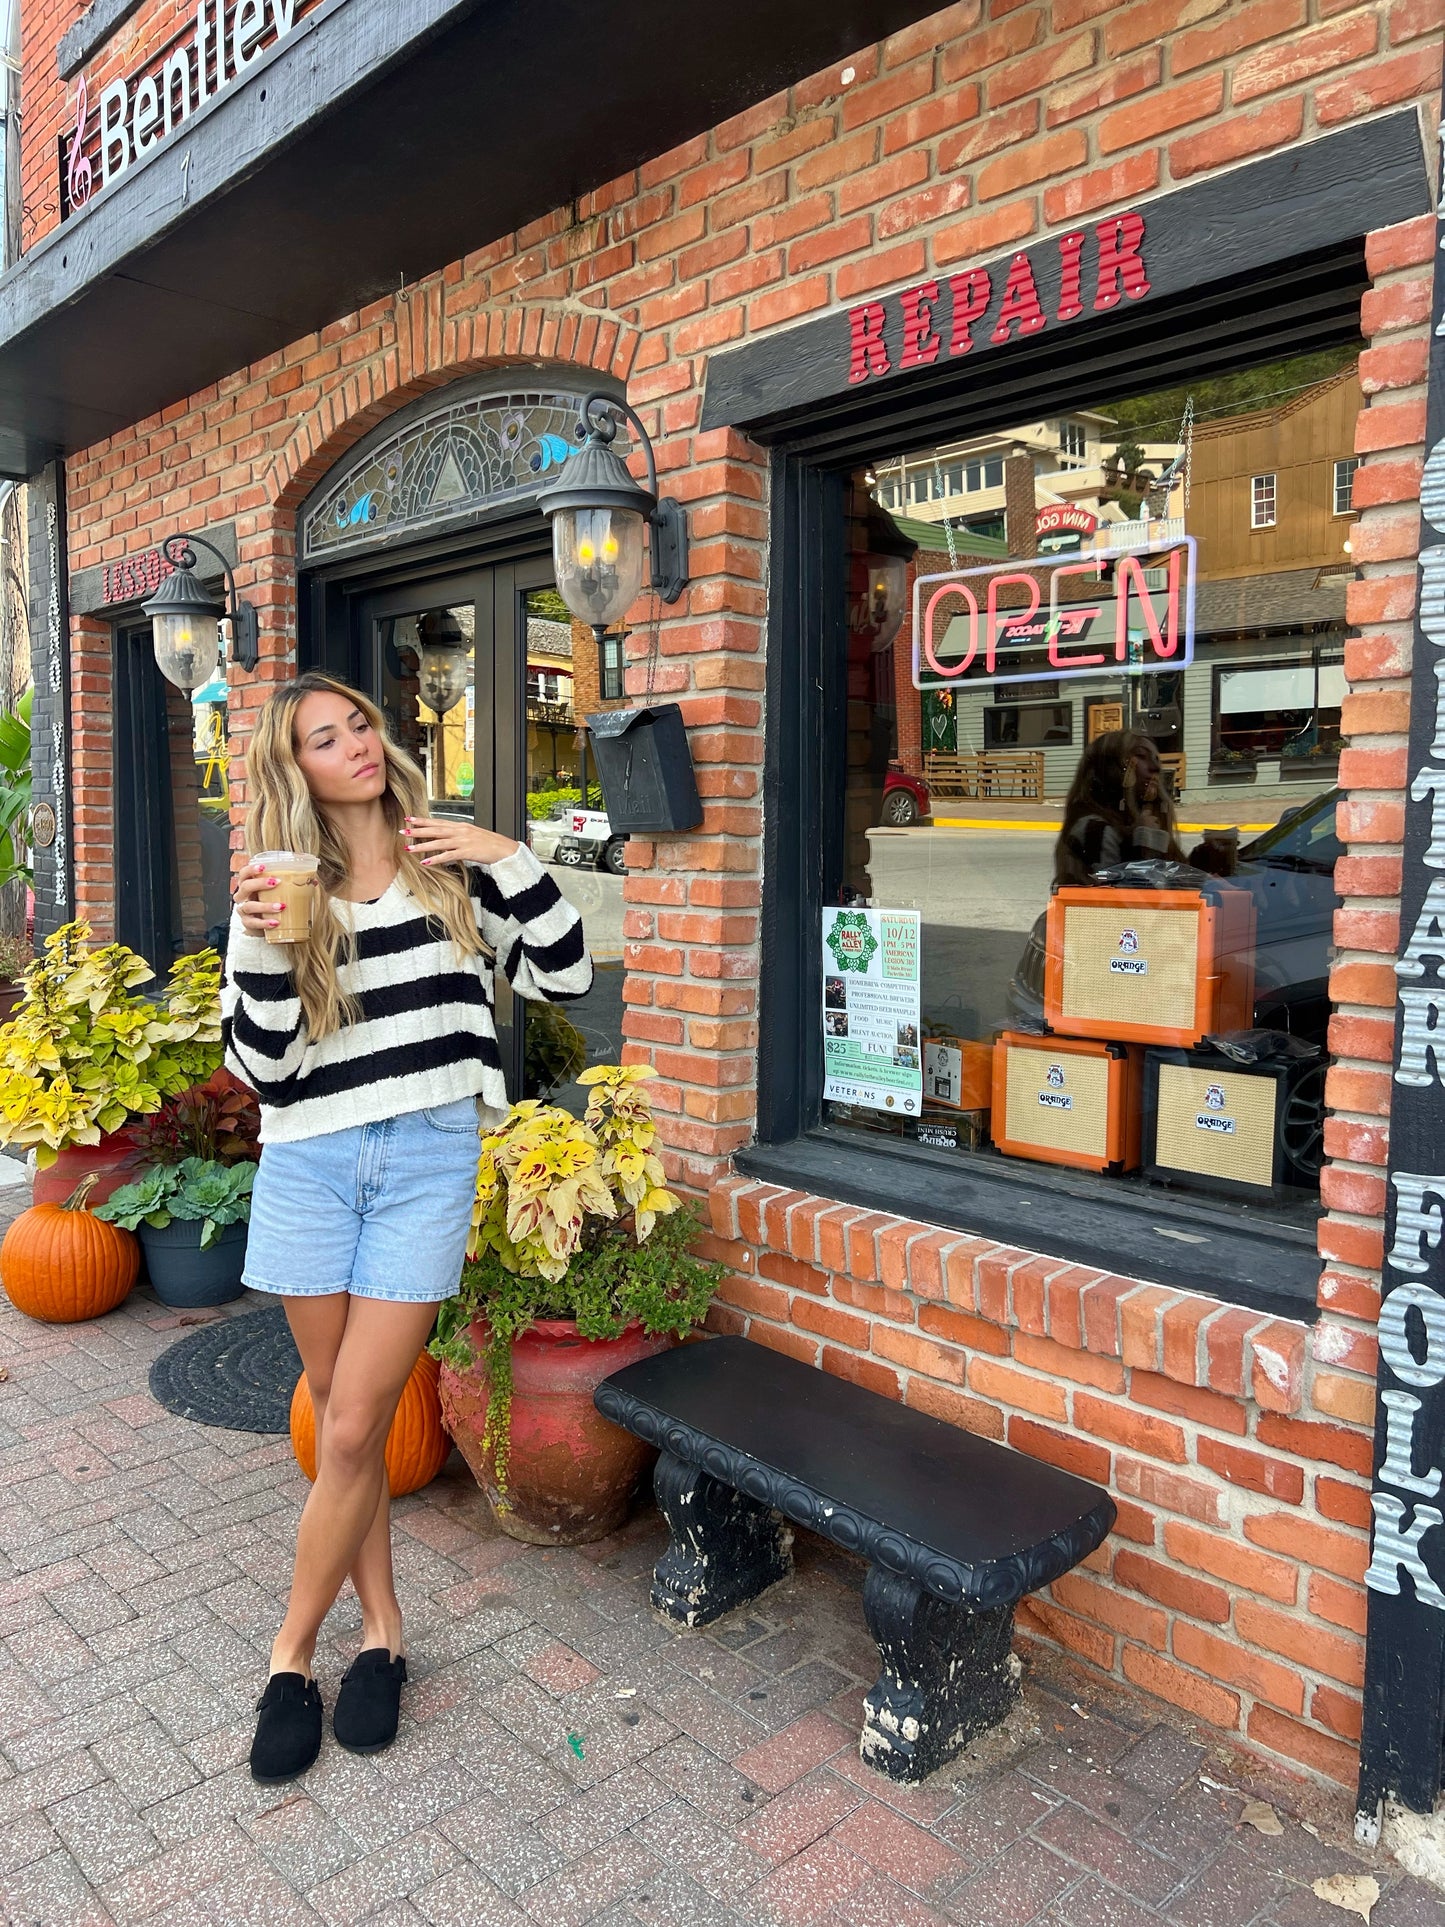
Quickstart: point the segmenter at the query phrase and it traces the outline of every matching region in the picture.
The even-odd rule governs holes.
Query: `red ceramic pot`
[[[542,1321],[512,1343],[513,1393],[507,1502],[503,1504],[489,1457],[481,1451],[489,1391],[484,1359],[490,1332],[483,1322],[473,1323],[468,1332],[479,1362],[461,1373],[444,1364],[439,1377],[443,1422],[487,1497],[499,1527],[510,1536],[533,1545],[576,1545],[601,1539],[622,1525],[656,1454],[641,1441],[600,1416],[593,1403],[593,1391],[602,1380],[627,1365],[671,1347],[675,1339],[649,1336],[636,1324],[613,1341],[582,1339],[571,1320]]]
[[[61,1150],[53,1164],[35,1175],[33,1203],[65,1203],[84,1178],[92,1173],[97,1174],[97,1181],[85,1200],[91,1206],[106,1202],[116,1190],[137,1177],[140,1161],[138,1151],[129,1127],[103,1135],[98,1145],[74,1145]]]

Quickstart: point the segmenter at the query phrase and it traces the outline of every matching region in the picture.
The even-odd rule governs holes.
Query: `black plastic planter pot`
[[[221,1228],[207,1250],[200,1249],[201,1222],[173,1220],[169,1226],[159,1230],[142,1222],[137,1229],[144,1253],[149,1279],[161,1301],[172,1308],[191,1308],[221,1304],[240,1296],[248,1227],[244,1222]]]

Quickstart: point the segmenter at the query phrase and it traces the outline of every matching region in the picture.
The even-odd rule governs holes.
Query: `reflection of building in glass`
[[[892,513],[936,524],[947,520],[974,534],[1004,537],[1007,507],[1005,465],[1009,458],[1024,458],[1033,472],[1036,508],[1040,511],[1075,508],[1103,522],[1127,521],[1133,512],[1123,480],[1157,482],[1179,453],[1177,444],[1168,442],[1128,443],[1121,469],[1121,434],[1111,415],[1079,409],[1068,414],[953,443],[879,465],[878,501]],[[1039,550],[1076,548],[1081,544],[1079,527],[1054,526],[1040,513]]]
[[[1005,555],[1019,560],[1121,540],[1153,516],[1197,539],[1196,661],[1185,670],[1156,667],[1125,677],[1111,666],[1074,681],[912,690],[912,620],[907,618],[893,648],[898,760],[909,773],[948,781],[938,759],[1031,752],[1042,757],[1042,794],[1063,796],[1084,745],[1109,729],[1136,728],[1151,739],[1190,796],[1249,783],[1300,789],[1302,799],[1333,779],[1339,754],[1346,582],[1350,579],[1354,424],[1361,397],[1354,366],[1292,393],[1282,372],[1278,405],[1205,422],[1183,443],[1139,443],[1090,410],[876,466],[878,501],[907,500],[907,512],[894,517],[920,548],[910,570],[910,618],[912,581]],[[990,521],[947,492],[962,459],[988,446],[1002,465]]]

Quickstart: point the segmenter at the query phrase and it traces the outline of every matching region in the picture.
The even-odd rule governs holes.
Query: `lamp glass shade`
[[[627,507],[565,507],[552,514],[554,564],[558,590],[571,613],[592,626],[608,627],[622,620],[641,589],[644,569],[646,526],[643,514]]]
[[[152,618],[153,645],[158,668],[173,684],[188,692],[210,681],[217,671],[220,646],[218,611],[203,612],[179,609],[154,614]]]
[[[463,647],[438,643],[425,643],[419,649],[419,699],[438,716],[449,712],[463,697],[471,679],[470,651]]]
[[[874,552],[859,556],[854,565],[851,619],[854,632],[867,639],[875,653],[883,651],[893,642],[903,621],[906,590],[907,564],[906,558]]]

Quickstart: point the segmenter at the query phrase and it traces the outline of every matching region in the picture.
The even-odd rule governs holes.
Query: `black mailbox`
[[[608,712],[584,718],[591,736],[606,811],[613,833],[652,834],[686,831],[700,827],[703,813],[681,710],[677,704],[667,703],[643,708]]]

